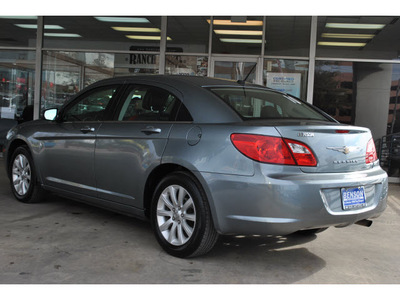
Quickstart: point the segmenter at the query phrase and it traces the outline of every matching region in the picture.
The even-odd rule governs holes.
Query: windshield
[[[301,119],[314,120],[333,121],[319,112],[311,106],[293,97],[267,90],[248,87],[211,87],[210,90],[219,97],[239,114],[244,120],[265,119]]]

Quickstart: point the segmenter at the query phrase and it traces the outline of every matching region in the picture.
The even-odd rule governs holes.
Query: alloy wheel
[[[170,244],[176,246],[182,246],[190,239],[193,234],[196,224],[196,210],[192,197],[186,189],[179,185],[171,185],[166,187],[160,195],[157,202],[157,223],[159,230],[166,241]]]
[[[17,194],[21,196],[25,196],[28,192],[31,184],[31,167],[28,160],[26,156],[22,154],[18,154],[15,158],[13,162],[12,169],[12,183]]]

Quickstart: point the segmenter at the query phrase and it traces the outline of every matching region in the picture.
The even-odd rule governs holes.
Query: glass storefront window
[[[193,16],[167,16],[167,46],[166,53],[173,52],[198,53],[208,53],[209,35],[209,24],[207,21],[211,17]]]
[[[263,81],[263,85],[290,94],[303,100],[306,100],[307,85],[308,71],[308,61],[304,61],[283,59],[264,59]]]
[[[36,47],[37,16],[0,16],[0,46],[9,47]]]
[[[393,65],[391,85],[390,100],[388,117],[387,126],[387,135],[391,134],[400,133],[400,64],[395,64],[397,65]]]
[[[269,17],[266,17],[266,34],[265,55],[286,56],[300,56],[309,57],[310,38],[311,22],[311,17],[287,16],[275,16]]]
[[[41,112],[45,109],[57,107],[61,106],[77,92],[91,84],[100,80],[113,77],[147,73],[148,74],[157,74],[159,69],[159,55],[138,53],[128,53],[124,54],[83,52],[59,51],[44,51],[43,60],[43,67],[41,99]]]
[[[255,17],[257,16],[245,17],[234,16],[232,17],[214,17],[213,20],[212,47],[212,52],[220,54],[236,54],[259,55],[261,54],[263,23],[263,17]],[[206,19],[209,24],[211,19]]]
[[[207,76],[208,60],[208,56],[196,56],[174,55],[166,55],[166,67],[165,74],[180,75],[190,75],[203,76]]]
[[[347,124],[354,124],[355,110],[354,111],[355,102],[353,96],[353,62],[347,62],[317,61],[316,64],[314,86],[313,104],[317,106],[340,122]]]
[[[379,16],[380,17],[366,16],[342,16],[338,17],[332,16],[318,18],[317,52],[316,52],[317,57],[350,58],[354,58],[399,60],[400,42],[397,38],[400,28],[400,24],[399,17]]]
[[[135,51],[159,51],[161,32],[161,17],[151,16],[128,16],[124,17],[112,16],[69,16],[65,17],[61,16],[46,16],[44,19],[44,48],[75,49],[89,49],[112,50]],[[149,48],[158,50],[136,50],[140,48],[144,49]]]
[[[391,91],[393,82],[392,77],[392,64],[365,62],[322,61],[317,61],[316,64],[314,95],[314,104],[342,123],[351,124],[370,128],[374,139],[377,140],[386,135],[388,131],[387,123],[381,121],[388,119],[389,104],[391,97]]]
[[[391,177],[400,177],[400,98],[400,65],[394,64],[392,67],[392,71],[389,106],[387,124],[387,135],[381,138],[377,147],[381,166],[386,170]]]
[[[58,107],[62,105],[76,93],[85,87],[99,80],[107,78],[113,77],[114,73],[114,54],[104,53],[77,52],[55,51],[45,51],[43,58],[43,67],[41,99],[41,110],[51,108]]]
[[[255,83],[256,71],[256,62],[248,61],[235,61],[228,59],[224,60],[216,60],[214,64],[214,77],[232,80],[242,80],[246,79],[247,82]]]
[[[19,123],[33,119],[34,85],[35,87],[35,51],[31,51],[15,50],[11,51],[0,50],[0,150],[4,144],[7,132],[10,128]]]
[[[114,76],[126,76],[140,74],[159,74],[159,67],[160,55],[155,53],[144,53],[136,52],[138,53],[122,54],[118,54],[120,53],[114,55],[115,59],[114,70]]]
[[[83,72],[83,66],[80,66],[80,60],[78,57],[79,53],[76,54],[67,52],[58,52],[46,51],[43,56],[42,88],[41,95],[41,110],[62,106],[64,102],[70,99],[70,97],[80,90],[83,86],[80,73]]]
[[[26,106],[32,106],[34,97],[35,71],[35,51],[0,51],[0,106],[1,110],[0,119],[19,120],[22,118],[23,112]]]

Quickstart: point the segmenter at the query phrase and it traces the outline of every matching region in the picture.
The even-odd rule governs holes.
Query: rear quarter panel
[[[258,127],[242,126],[238,124],[175,124],[171,130],[167,146],[163,156],[162,163],[174,163],[182,166],[192,171],[249,176],[254,176],[254,165],[253,161],[242,154],[235,148],[230,139],[231,133],[240,133],[261,134],[275,136],[280,136],[274,127]],[[198,140],[194,139],[193,132],[195,132]]]

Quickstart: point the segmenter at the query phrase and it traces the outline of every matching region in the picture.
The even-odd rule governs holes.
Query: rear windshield
[[[290,96],[262,89],[247,87],[211,87],[209,89],[237,112],[244,120],[265,119],[300,119],[315,120],[332,121],[316,110],[311,106]]]

